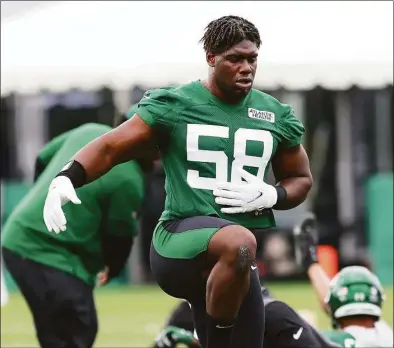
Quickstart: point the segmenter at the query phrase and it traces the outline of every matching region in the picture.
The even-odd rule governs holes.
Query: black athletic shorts
[[[93,288],[81,280],[69,274],[22,257],[6,248],[2,248],[2,257],[7,268],[18,286],[30,309],[33,316],[37,337],[42,348],[92,348],[98,329],[97,315],[93,297]]]
[[[154,232],[151,249],[150,256],[152,272],[157,283],[163,290],[171,296],[179,298],[186,299],[191,303],[196,296],[199,300],[201,293],[205,293],[205,289],[206,281],[210,271],[214,264],[208,260],[206,251],[210,240],[214,234],[222,228],[235,223],[215,217],[207,216],[199,216],[173,221],[167,221],[159,223]]]
[[[264,348],[325,348],[338,347],[328,341],[309,324],[304,320],[287,304],[276,300],[266,298],[264,299],[265,307],[265,325]]]

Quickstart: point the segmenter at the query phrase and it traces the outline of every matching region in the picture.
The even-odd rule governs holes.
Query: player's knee
[[[250,246],[246,245],[241,245],[238,250],[238,255],[235,266],[237,271],[243,273],[249,270],[251,265],[253,265],[255,258],[253,250]]]
[[[250,270],[250,266],[254,264],[255,260],[257,244],[256,239],[252,233],[248,230],[242,227],[238,226],[233,227],[237,227],[237,231],[228,239],[227,252],[225,257],[235,268],[237,272],[243,273]]]

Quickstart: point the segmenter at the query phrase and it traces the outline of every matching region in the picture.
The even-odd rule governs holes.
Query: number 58
[[[187,169],[187,182],[192,188],[214,190],[218,181],[228,182],[228,165],[229,160],[224,151],[210,150],[200,150],[198,146],[200,136],[222,138],[229,138],[229,127],[223,126],[192,124],[187,124],[187,137],[186,141],[187,151],[187,161],[214,163],[216,164],[216,174],[214,178],[210,178],[200,177],[198,170]],[[258,176],[262,178],[272,154],[273,148],[273,137],[270,131],[240,128],[234,133],[234,146],[233,155],[234,159],[231,164],[231,182],[240,183],[242,180],[238,170],[246,166],[254,167],[258,168]],[[262,157],[250,156],[246,155],[246,144],[248,140],[259,141],[264,144],[264,149]]]

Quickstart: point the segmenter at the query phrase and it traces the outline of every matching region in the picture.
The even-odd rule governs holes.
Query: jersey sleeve
[[[139,115],[149,126],[167,131],[172,131],[178,120],[179,112],[184,106],[180,96],[172,91],[164,89],[156,89],[158,90],[147,91],[141,100],[138,104],[138,107],[135,113]]]
[[[129,109],[126,114],[126,118],[129,119],[135,114],[138,108],[138,104],[133,104]]]
[[[301,121],[294,116],[294,110],[290,106],[286,105],[283,116],[280,119],[278,123],[278,127],[280,131],[281,135],[281,140],[280,145],[285,148],[290,148],[301,144],[303,135],[305,130],[303,125]]]

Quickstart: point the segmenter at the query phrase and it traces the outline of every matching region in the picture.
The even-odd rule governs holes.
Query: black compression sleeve
[[[61,176],[65,176],[69,178],[75,189],[76,188],[81,187],[86,184],[86,173],[84,167],[78,162],[74,160],[72,160],[68,162],[56,176],[56,177]]]

